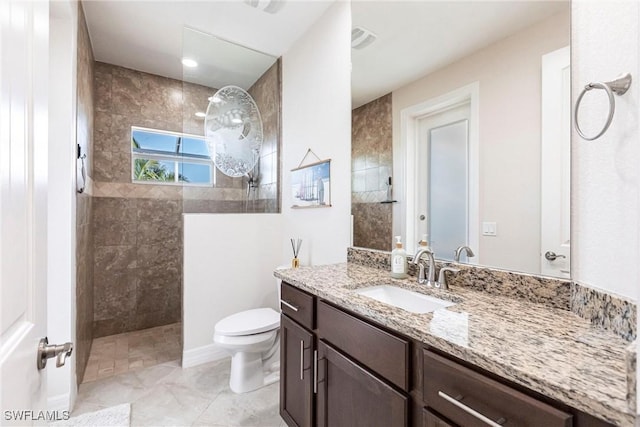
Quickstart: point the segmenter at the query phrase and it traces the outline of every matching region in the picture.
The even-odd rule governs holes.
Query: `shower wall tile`
[[[107,274],[101,274],[95,277],[96,288],[95,295],[96,300],[95,307],[95,320],[99,321],[115,318],[127,318],[135,303],[135,294],[138,281],[135,269],[114,270]]]
[[[391,94],[387,94],[352,111],[352,213],[354,217],[354,246],[385,250],[390,250],[391,246],[392,222],[392,204],[379,204],[387,198],[387,184],[389,176],[392,176],[392,123]]]
[[[146,98],[143,88],[142,81],[142,72],[137,71],[114,66],[111,73],[112,77],[111,90],[111,112],[117,114],[132,117],[140,117],[143,103]]]
[[[95,244],[99,246],[108,245],[135,245],[136,241],[136,226],[135,222],[123,222],[125,223],[107,222],[109,223],[96,224],[94,236]]]
[[[167,222],[144,222],[140,221],[137,225],[136,239],[138,244],[149,245],[149,244],[160,245],[165,245],[176,246],[180,245],[182,237],[182,229],[179,223],[166,221]]]
[[[97,112],[94,134],[97,154],[93,160],[96,185],[100,187],[99,197],[171,198],[171,194],[136,194],[147,185],[131,184],[131,127],[136,126],[199,135],[203,135],[204,120],[195,116],[198,111],[206,111],[209,97],[215,93],[216,89],[141,72],[96,61],[95,70],[94,89],[97,95],[95,108]],[[249,90],[260,109],[263,122],[264,146],[256,172],[267,168],[268,174],[261,175],[262,184],[276,183],[279,175],[278,148],[280,132],[280,61],[278,61],[262,75]],[[211,193],[202,197],[210,200],[218,198],[215,190],[230,188],[241,190],[246,189],[246,178],[229,178],[216,170],[215,188],[200,187],[200,193]],[[230,195],[241,200],[247,198],[240,192]],[[126,183],[142,189],[130,190],[123,188]],[[120,184],[119,187],[106,186],[105,183]]]
[[[118,198],[141,199],[147,198],[160,199],[168,199],[181,200],[183,197],[183,186],[177,186],[162,185],[146,184],[120,183],[99,182],[94,183],[94,196],[104,198]]]
[[[182,255],[182,201],[174,199],[145,199],[96,197],[94,203],[93,223],[95,239],[94,304],[93,333],[95,337],[131,331],[143,327],[152,327],[175,322],[181,319]]]
[[[118,114],[113,114],[103,111],[97,111],[95,116],[96,128],[95,133],[96,149],[101,151],[130,153],[130,145],[121,143],[123,141],[130,141],[130,127],[128,117]]]
[[[259,188],[255,190],[256,200],[246,200],[246,178],[230,178],[216,171],[215,187],[179,186],[131,183],[131,126],[202,135],[204,121],[194,116],[197,111],[206,111],[208,99],[216,89],[166,78],[99,62],[93,62],[93,81],[95,125],[92,132],[95,154],[91,160],[94,176],[94,197],[84,244],[90,247],[92,271],[81,270],[82,275],[91,274],[90,287],[92,294],[90,320],[92,336],[97,337],[178,322],[181,318],[182,302],[182,214],[190,212],[220,213],[279,212],[279,193],[280,85],[281,66],[279,60],[249,90],[259,106],[263,118],[264,148],[256,173],[260,175]]]
[[[181,81],[146,73],[142,74],[142,87],[144,95],[144,101],[141,106],[141,116],[148,120],[159,122],[182,124],[183,109],[183,85]]]
[[[94,173],[91,165],[95,150],[93,136],[95,111],[94,106],[95,94],[93,84],[95,71],[93,54],[81,2],[78,7],[77,62],[77,102],[76,125],[76,143],[81,146],[83,154],[87,155],[86,169],[88,180],[84,193],[76,193],[76,293],[75,297],[76,315],[76,331],[74,353],[75,365],[78,381],[82,380],[88,360],[93,336],[92,326],[94,315],[94,299],[93,276],[94,272],[92,220],[92,189],[90,183]]]
[[[370,203],[352,203],[352,213],[354,217],[353,230],[353,245],[357,247],[364,247],[372,249],[385,250],[390,251],[392,246],[392,204]]]
[[[93,336],[92,329],[94,314],[94,290],[93,286],[94,280],[93,239],[91,215],[92,196],[85,194],[78,194],[76,199],[76,318],[75,360],[78,377],[81,379],[87,364]]]
[[[281,109],[280,97],[281,91],[281,63],[278,59],[248,90],[259,108],[263,125],[263,144],[258,164],[255,171],[258,178],[258,186],[264,186],[279,182],[280,170],[279,155],[280,149],[279,145],[280,137]],[[257,191],[256,199],[265,200],[273,200],[274,202],[265,202],[251,204],[251,212],[262,212],[270,205],[272,210],[275,202],[277,212],[279,212],[280,198],[279,192],[274,193]]]
[[[122,273],[136,268],[135,245],[119,246],[105,246],[97,245],[94,252],[95,262],[95,269],[94,278],[96,281],[101,280],[108,282],[115,273]]]
[[[208,98],[214,95],[217,89],[191,83],[183,82],[182,88],[183,92],[182,119],[184,132],[196,135],[204,135],[204,119],[194,116],[198,112],[206,112],[209,102]]]
[[[195,199],[189,200],[185,199],[183,207],[185,213],[236,213],[245,211],[244,207],[247,202],[241,201],[234,201],[224,200],[220,201],[214,200],[205,200]]]
[[[112,82],[113,80],[111,71],[113,66],[100,62],[95,61],[94,64],[94,87],[95,99],[94,106],[96,111],[111,112],[112,96]]]
[[[114,151],[96,151],[94,158],[94,180],[100,182],[130,182],[132,174],[131,163],[131,156],[130,152]]]

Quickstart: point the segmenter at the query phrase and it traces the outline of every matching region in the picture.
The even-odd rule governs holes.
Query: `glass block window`
[[[143,183],[192,185],[209,186],[214,184],[214,177],[213,164],[204,137],[137,127],[132,127],[131,132],[132,160],[132,182]]]

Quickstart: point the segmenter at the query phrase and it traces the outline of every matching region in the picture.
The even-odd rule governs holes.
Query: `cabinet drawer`
[[[424,354],[423,387],[423,395],[426,404],[456,424],[463,426],[480,426],[493,425],[505,427],[515,426],[522,427],[571,427],[573,422],[572,415],[557,409],[498,382],[425,349]],[[482,420],[485,416],[492,424]]]
[[[409,390],[409,363],[410,349],[408,341],[393,335],[375,326],[331,306],[319,300],[317,310],[318,336],[325,339],[336,347],[373,371],[405,391]]]
[[[306,328],[310,330],[314,329],[314,296],[307,293],[284,282],[281,283],[281,296],[280,307],[282,312]]]

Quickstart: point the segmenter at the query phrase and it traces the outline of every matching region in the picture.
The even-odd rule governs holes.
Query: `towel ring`
[[[615,111],[615,100],[613,94],[622,95],[628,90],[631,84],[632,78],[630,73],[626,73],[612,81],[606,82],[593,82],[586,85],[580,94],[576,102],[576,106],[574,112],[574,119],[575,129],[582,138],[588,141],[591,141],[596,139],[603,135],[608,129],[612,121]],[[609,111],[607,120],[602,130],[597,135],[590,137],[584,134],[580,128],[578,121],[578,114],[581,101],[585,94],[592,89],[603,89],[607,93],[609,101]]]

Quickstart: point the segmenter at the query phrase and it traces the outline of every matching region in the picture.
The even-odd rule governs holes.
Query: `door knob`
[[[56,357],[56,367],[61,367],[65,364],[66,358],[71,356],[73,349],[73,343],[69,342],[59,345],[54,344],[50,345],[48,343],[48,338],[45,337],[40,340],[38,347],[37,362],[38,369],[41,370],[45,368],[49,358]]]
[[[424,221],[426,218],[427,217],[423,214],[419,216],[419,220]]]
[[[564,255],[558,255],[551,251],[547,251],[544,256],[545,256],[546,259],[550,261],[554,261],[559,258],[566,258],[566,256]]]

